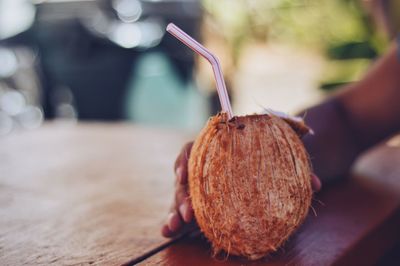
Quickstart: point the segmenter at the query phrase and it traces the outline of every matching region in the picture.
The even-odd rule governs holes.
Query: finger
[[[181,160],[178,166],[175,171],[175,173],[178,184],[182,184],[183,185],[187,183],[187,166],[185,166],[182,162]]]
[[[183,221],[183,222],[187,223],[191,221],[193,218],[193,210],[191,205],[190,198],[188,192],[188,186],[186,185],[178,185],[175,196],[175,209],[180,215]]]
[[[311,174],[311,183],[313,191],[317,192],[321,190],[322,184],[320,180],[315,174]]]
[[[161,234],[165,237],[170,238],[175,237],[183,233],[195,230],[198,227],[196,222],[193,219],[192,222],[188,223],[181,227],[178,231],[174,232],[170,231],[170,230],[167,224],[164,225],[161,230]]]
[[[194,215],[192,207],[189,199],[187,197],[179,207],[179,212],[185,223],[188,223],[192,221]]]
[[[179,185],[179,183],[176,187],[175,196],[175,208],[178,208],[185,200],[185,199],[189,197],[188,189],[188,185]]]
[[[174,167],[177,179],[179,184],[185,184],[187,183],[188,173],[187,169],[188,167],[188,161],[193,143],[194,142],[190,142],[186,144],[185,144],[180,153],[175,163],[175,167]]]
[[[175,162],[174,168],[175,170],[182,164],[182,160],[184,162],[188,160],[193,142],[187,142],[182,148]]]
[[[180,214],[179,207],[185,200],[188,196],[187,190],[187,186],[181,185],[178,184],[175,195],[175,199],[174,203],[171,207],[171,211],[169,215],[168,216],[166,223],[162,228],[161,230],[161,234],[165,237],[173,237],[177,235],[182,229],[184,225],[184,221],[182,215]],[[185,218],[188,219],[187,213],[185,213]]]
[[[188,223],[192,221],[194,215],[190,199],[187,188],[187,185],[180,185],[177,190],[176,193],[176,208],[183,220],[183,222]]]
[[[176,211],[171,213],[170,213],[168,217],[167,222],[168,228],[171,233],[174,234],[180,230],[183,224],[181,218],[177,212]]]
[[[166,224],[164,225],[163,226],[161,232],[162,236],[167,237],[172,237],[174,235],[170,230],[167,224]]]

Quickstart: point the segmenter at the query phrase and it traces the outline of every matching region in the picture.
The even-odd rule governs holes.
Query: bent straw
[[[222,111],[227,113],[229,120],[233,117],[231,106],[223,76],[223,74],[218,58],[207,49],[178,27],[174,23],[169,23],[166,30],[175,37],[191,49],[206,59],[211,63],[215,78],[217,90],[220,102],[222,107]]]

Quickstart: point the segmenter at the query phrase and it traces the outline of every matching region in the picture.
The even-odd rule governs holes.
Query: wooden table
[[[314,205],[317,216],[311,214],[303,226],[278,253],[260,261],[250,262],[237,258],[210,258],[210,246],[200,237],[185,236],[172,241],[160,237],[160,229],[173,196],[173,182],[172,167],[174,159],[180,148],[191,136],[171,130],[151,129],[125,124],[88,124],[70,125],[52,123],[35,130],[19,132],[0,139],[0,265],[118,265],[122,264],[165,265],[320,265],[342,264],[363,265],[374,264],[400,237],[400,145],[382,146],[370,153],[357,166],[357,175],[316,195]]]

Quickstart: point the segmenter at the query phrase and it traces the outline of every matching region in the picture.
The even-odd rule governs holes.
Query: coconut
[[[310,176],[311,170],[308,156],[299,135],[303,134],[308,131],[306,126],[300,122],[270,114],[242,116],[235,117],[229,120],[224,112],[210,118],[210,119],[195,141],[191,151],[189,162],[189,190],[194,213],[200,229],[211,243],[215,254],[223,250],[229,254],[243,256],[253,260],[258,259],[278,249],[300,225],[304,220],[308,212],[311,202],[312,192]]]

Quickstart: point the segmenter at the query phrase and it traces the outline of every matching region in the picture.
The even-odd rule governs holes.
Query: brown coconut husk
[[[211,243],[215,254],[222,250],[230,254],[244,256],[252,260],[260,258],[271,252],[276,251],[300,225],[307,215],[311,202],[312,193],[310,177],[311,171],[308,156],[302,143],[297,133],[288,122],[272,114],[235,117],[228,122],[227,115],[223,113],[211,118],[194,143],[189,161],[189,187],[193,208],[197,222],[201,230]]]

